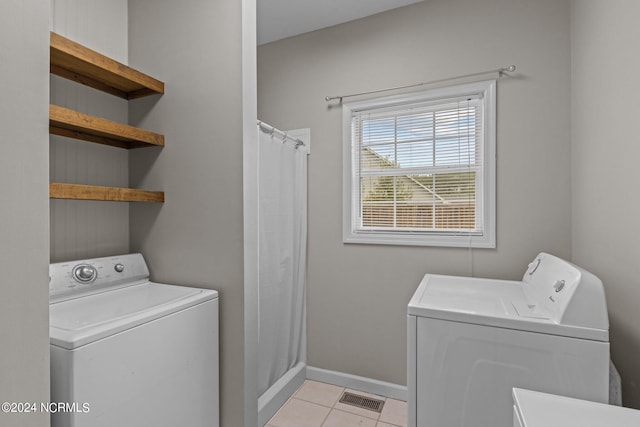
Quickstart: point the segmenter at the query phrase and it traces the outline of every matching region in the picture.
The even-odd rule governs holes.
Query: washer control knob
[[[75,267],[73,271],[73,275],[74,279],[80,283],[88,284],[92,282],[96,279],[97,275],[97,270],[93,266],[86,264],[82,264]]]
[[[542,259],[538,258],[532,262],[528,265],[528,271],[527,271],[529,275],[533,275],[539,266],[541,262],[541,260]]]
[[[125,267],[122,263],[119,263],[114,266],[114,270],[119,273],[122,273],[124,271]]]
[[[559,280],[555,282],[554,287],[556,293],[562,291],[565,285],[565,280]]]

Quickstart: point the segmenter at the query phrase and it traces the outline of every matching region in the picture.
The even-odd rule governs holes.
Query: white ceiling
[[[423,0],[257,0],[257,31],[258,45],[346,22],[407,5],[418,2]]]

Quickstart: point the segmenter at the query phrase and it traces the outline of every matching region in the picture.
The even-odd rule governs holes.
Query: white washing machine
[[[627,408],[538,392],[514,388],[513,393],[513,427],[636,427],[640,426],[640,411]]]
[[[51,419],[53,427],[138,427],[143,426],[166,427],[184,426],[197,427],[219,427],[218,316],[218,295],[216,291],[149,282],[149,272],[141,254],[120,256],[50,264],[50,339],[51,361],[51,400],[55,404]]]
[[[512,407],[512,388],[517,387],[606,403],[609,393],[609,323],[603,286],[598,278],[579,267],[549,254],[540,253],[529,266],[522,281],[511,281],[426,274],[408,305],[408,421],[410,427],[509,427],[513,424]]]

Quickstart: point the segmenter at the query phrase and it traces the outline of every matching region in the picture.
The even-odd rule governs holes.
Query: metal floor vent
[[[344,392],[339,402],[357,407],[368,410],[374,411],[380,413],[382,410],[385,401],[367,397],[352,393],[348,392]]]

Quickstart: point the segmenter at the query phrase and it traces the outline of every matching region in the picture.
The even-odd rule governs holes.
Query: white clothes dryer
[[[517,387],[600,402],[607,402],[609,381],[609,327],[605,296],[601,281],[589,272],[566,261],[541,252],[530,265],[521,281],[511,281],[426,274],[408,305],[408,427],[509,427],[513,424],[512,407],[512,388]]]
[[[184,426],[197,427],[219,427],[218,318],[218,293],[212,290],[177,286],[150,282],[148,269],[141,254],[127,255],[50,264],[50,321],[51,397],[56,409],[51,415],[52,427],[138,427],[143,426],[166,427]]]

